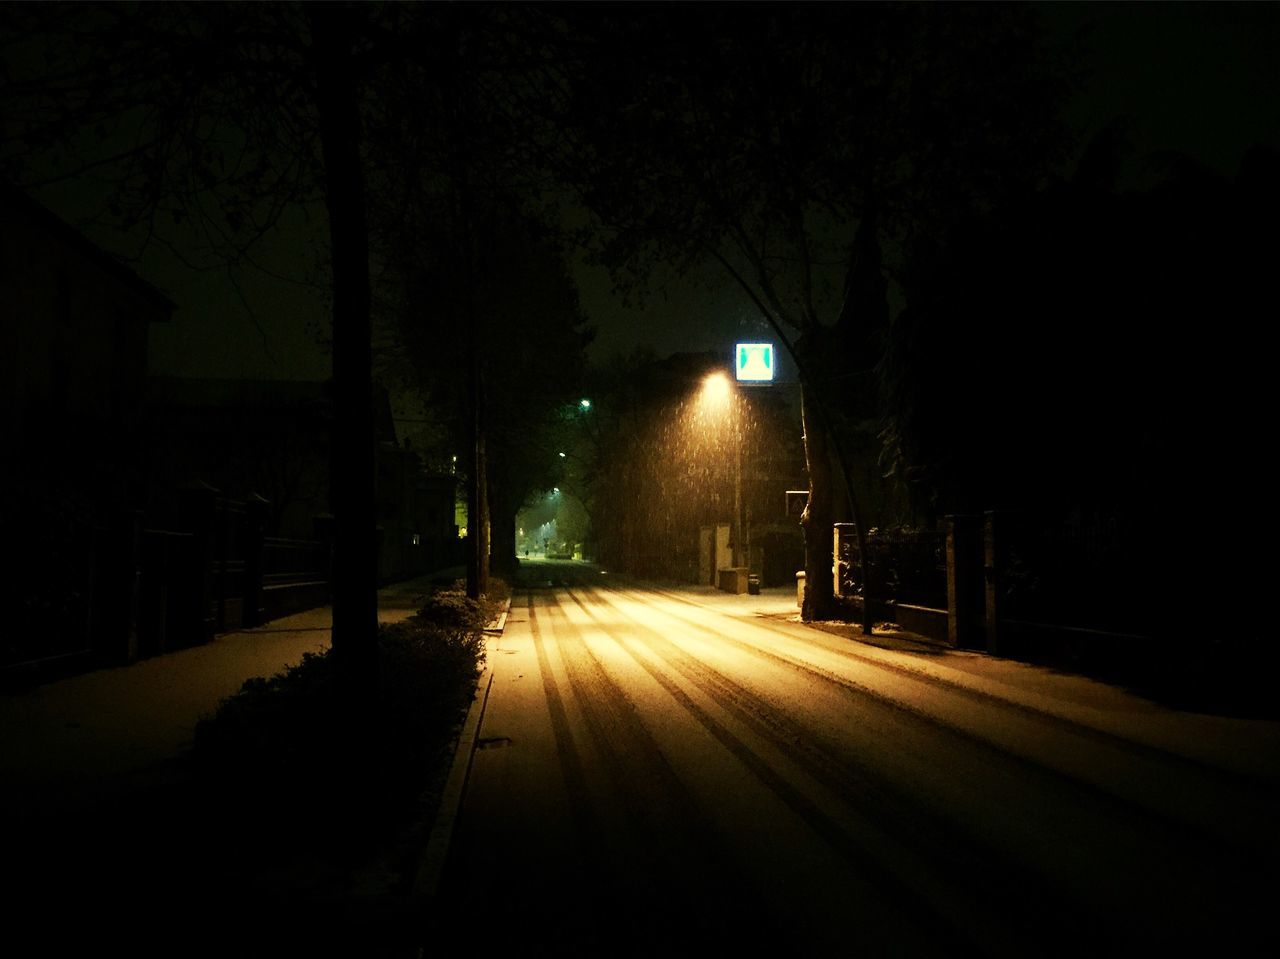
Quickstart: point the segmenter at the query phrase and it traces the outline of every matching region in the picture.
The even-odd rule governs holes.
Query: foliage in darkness
[[[380,629],[380,667],[376,692],[364,705],[354,704],[331,653],[307,654],[299,665],[275,676],[250,680],[197,727],[193,757],[206,787],[236,807],[251,797],[272,843],[307,842],[333,846],[338,855],[358,855],[387,837],[387,831],[410,820],[434,769],[438,768],[470,703],[483,654],[483,627],[494,611],[492,602],[469,600],[456,590],[432,596],[418,615]],[[287,835],[277,828],[283,816],[293,825]]]

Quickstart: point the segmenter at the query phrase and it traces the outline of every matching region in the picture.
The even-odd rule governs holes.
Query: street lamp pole
[[[704,412],[716,411],[722,432],[726,427],[733,435],[733,468],[734,472],[731,564],[735,568],[742,568],[750,562],[749,550],[744,537],[743,508],[743,454],[745,419],[745,403],[740,391],[736,390],[726,374],[722,372],[713,372],[704,378],[699,402]]]
[[[740,568],[749,562],[749,556],[744,556],[742,516],[742,429],[740,403],[740,397],[734,396],[735,453],[734,530],[734,566]]]

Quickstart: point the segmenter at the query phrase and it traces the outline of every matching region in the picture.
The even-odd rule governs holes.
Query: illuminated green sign
[[[736,377],[739,382],[771,382],[774,378],[775,362],[773,343],[740,343],[736,345],[735,356]]]

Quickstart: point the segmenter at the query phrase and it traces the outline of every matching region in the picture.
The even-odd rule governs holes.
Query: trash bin
[[[751,573],[748,577],[747,588],[748,594],[755,595],[759,595],[761,586],[760,585],[760,579],[758,574]]]

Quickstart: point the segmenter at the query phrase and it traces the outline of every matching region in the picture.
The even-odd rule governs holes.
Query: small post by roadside
[[[978,517],[974,515],[950,515],[943,520],[946,536],[947,636],[950,645],[957,648],[972,648],[979,645],[978,636],[983,627],[982,581],[981,574],[983,542],[979,537]]]
[[[1000,596],[1002,585],[1003,561],[1003,545],[998,515],[996,511],[986,511],[984,521],[984,553],[986,646],[988,654],[998,655],[1001,647]]]

